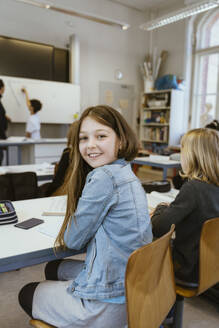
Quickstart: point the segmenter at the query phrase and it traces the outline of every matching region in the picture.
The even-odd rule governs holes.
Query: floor
[[[30,267],[15,271],[0,274],[0,291],[1,289],[0,298],[0,328],[29,328],[29,318],[21,309],[18,303],[17,298],[18,293],[22,286],[30,282],[43,280],[43,273],[44,265],[35,265],[37,266]],[[219,328],[219,305],[217,309],[216,305],[201,297],[197,297],[197,298],[186,300],[184,310],[184,321],[183,328]],[[114,328],[120,328],[119,326]]]
[[[19,306],[17,298],[18,293],[22,286],[30,282],[44,280],[43,272],[44,268],[44,264],[26,268],[20,270],[0,274],[0,328],[29,328],[29,317],[23,312]],[[219,307],[202,297],[198,297],[185,301],[184,314],[184,321],[183,328],[219,328]],[[151,178],[161,179],[162,175],[161,171],[155,171],[151,172],[147,169],[140,169],[138,173],[142,178],[153,179]],[[119,326],[114,328],[120,328]]]

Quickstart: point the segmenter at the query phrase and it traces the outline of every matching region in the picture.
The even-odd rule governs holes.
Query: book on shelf
[[[147,140],[162,142],[167,142],[168,138],[168,127],[166,126],[162,127],[145,127],[144,132],[144,139]]]
[[[169,111],[161,111],[163,110],[154,111],[146,110],[148,111],[144,111],[143,116],[143,122],[146,123],[160,123],[162,124],[169,123]]]

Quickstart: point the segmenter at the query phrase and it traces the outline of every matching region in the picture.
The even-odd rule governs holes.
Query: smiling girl
[[[86,262],[69,260],[55,261],[48,263],[45,270],[47,280],[42,283],[32,283],[24,286],[19,295],[19,301],[24,310],[32,317],[40,319],[58,327],[71,327],[120,328],[125,327],[126,323],[125,289],[124,285],[126,264],[129,256],[134,250],[152,241],[151,225],[148,211],[146,195],[139,180],[134,174],[129,163],[136,156],[138,149],[138,145],[135,135],[122,116],[113,108],[106,106],[91,107],[84,111],[79,121],[77,134],[72,146],[75,151],[71,171],[69,178],[67,208],[65,219],[56,241],[56,245],[80,250],[86,247]]]

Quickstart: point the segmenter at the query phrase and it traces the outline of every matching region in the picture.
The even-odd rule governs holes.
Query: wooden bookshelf
[[[155,152],[159,152],[159,149],[162,147],[178,145],[180,143],[180,139],[184,132],[183,129],[184,126],[183,121],[183,106],[184,96],[183,91],[176,90],[170,89],[172,90],[151,91],[142,95],[142,99],[140,121],[140,138],[142,149],[146,149]]]

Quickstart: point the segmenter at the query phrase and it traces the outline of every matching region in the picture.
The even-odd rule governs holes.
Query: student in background
[[[74,156],[74,150],[72,146],[74,142],[74,138],[76,137],[77,126],[78,122],[76,121],[71,124],[71,125],[68,132],[67,139],[67,148],[65,148],[63,152],[60,160],[56,166],[55,169],[55,174],[52,182],[51,183],[47,183],[39,187],[39,193],[40,197],[45,197],[63,195],[67,193],[66,187],[68,178],[67,177],[67,173],[70,166],[70,162],[73,160]]]
[[[183,184],[184,183],[188,180],[187,179],[183,179],[179,173],[178,174],[174,176],[172,180],[174,187],[174,188],[179,189],[180,189]],[[205,126],[205,128],[215,129],[215,130],[219,131],[219,122],[217,120],[213,120],[213,121]],[[181,154],[178,153],[176,154],[172,154],[171,156],[173,160],[177,158],[176,157],[177,156]],[[174,159],[173,155],[176,155],[175,157]]]
[[[182,186],[175,200],[170,204],[162,204],[158,205],[151,217],[154,237],[159,237],[168,232],[172,224],[175,224],[176,237],[173,241],[173,259],[176,278],[182,283],[183,281],[197,284],[198,280],[199,242],[203,223],[207,220],[219,216],[219,133],[213,129],[204,128],[189,131],[183,137],[181,143],[181,161],[183,173],[182,176],[188,179]]]
[[[207,125],[206,124],[206,128],[209,128],[214,129],[218,131],[219,131],[219,122],[216,120],[214,120],[211,122]]]
[[[218,304],[219,304],[219,283],[218,283],[206,291],[204,292],[204,296],[205,296],[212,301]],[[214,129],[218,131],[219,131],[219,121],[217,120],[213,120],[212,122],[207,125],[206,124],[206,128]]]
[[[78,124],[76,137],[72,146],[74,151],[74,159],[71,163],[71,173],[69,177],[67,208],[65,219],[56,241],[56,245],[66,246],[73,249],[82,249],[86,246],[87,252],[85,262],[69,260],[54,261],[47,264],[45,271],[47,281],[40,283],[32,283],[24,286],[19,295],[19,301],[24,310],[32,317],[42,320],[58,327],[93,327],[97,328],[124,327],[126,323],[125,288],[125,270],[129,255],[136,249],[152,241],[152,235],[146,195],[139,180],[133,172],[129,162],[137,155],[138,145],[135,135],[122,116],[115,110],[108,106],[97,106],[89,108],[83,112]]]
[[[26,132],[25,136],[29,138],[35,139],[39,139],[41,138],[40,131],[40,119],[38,113],[41,110],[42,106],[41,102],[40,101],[36,99],[31,99],[30,101],[27,90],[24,88],[21,89],[21,90],[25,95],[26,99],[26,103],[29,111],[30,111],[30,115],[27,121],[26,128]]]
[[[1,101],[1,99],[3,95],[5,90],[5,86],[3,81],[4,80],[0,79],[0,139],[5,139],[7,138],[6,133],[6,131],[8,127],[8,122],[12,121],[11,120],[6,114],[5,108],[4,107]],[[3,151],[1,147],[0,149],[0,165],[1,165],[3,158]]]

